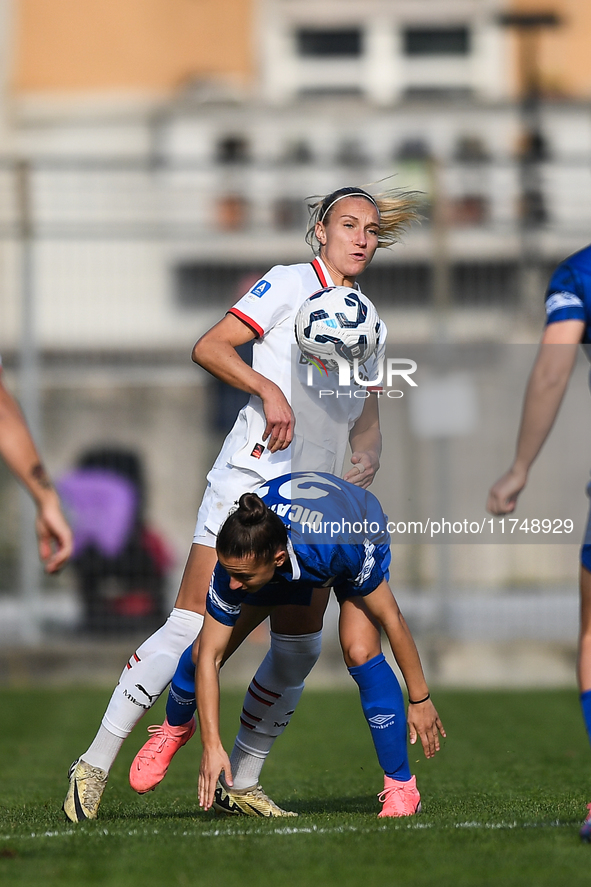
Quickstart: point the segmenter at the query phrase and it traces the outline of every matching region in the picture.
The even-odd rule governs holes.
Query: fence
[[[234,164],[148,163],[132,159],[104,161],[40,159],[25,165],[7,161],[0,166],[0,326],[7,383],[20,396],[53,475],[58,478],[73,468],[85,452],[99,446],[133,451],[141,460],[146,476],[146,521],[160,532],[175,555],[163,595],[170,604],[189,544],[205,476],[238,403],[231,398],[220,414],[220,389],[188,359],[193,343],[264,270],[276,262],[306,261],[304,198],[341,184],[345,170],[302,164]],[[505,350],[500,345],[518,334],[532,342],[541,326],[520,291],[524,229],[520,216],[519,169],[517,163],[479,160],[436,168],[413,161],[406,169],[407,180],[437,176],[439,207],[390,254],[378,257],[361,282],[389,324],[391,347],[429,342],[440,333],[443,310],[449,341],[471,341],[469,349],[455,349],[455,364],[448,371],[467,373],[476,387],[481,412],[475,432],[450,443],[444,462],[435,442],[416,438],[407,401],[383,403],[385,454],[379,486],[391,509],[414,486],[425,513],[436,506],[428,498],[443,470],[449,485],[482,500],[487,488],[511,458],[521,395],[535,349]],[[408,539],[394,546],[393,584],[418,632],[439,650],[442,644],[538,642],[572,646],[576,616],[576,544],[574,536],[564,545],[437,545]],[[1,471],[0,589],[2,644],[70,636],[80,629],[83,611],[79,582],[71,567],[60,579],[41,582],[31,560],[30,513],[20,525],[16,485]],[[545,217],[526,234],[540,283],[555,260],[584,244],[591,217],[591,185],[585,163],[545,162],[539,166]],[[587,506],[581,490],[588,469],[585,442],[591,429],[582,427],[584,372],[578,369],[555,435],[536,469],[543,482],[532,495],[531,514],[573,516],[579,532]],[[346,175],[376,181],[393,169],[367,165]],[[437,374],[426,351],[421,358]]]

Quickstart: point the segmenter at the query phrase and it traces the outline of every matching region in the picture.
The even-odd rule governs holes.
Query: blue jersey
[[[229,589],[230,577],[219,563],[214,570],[206,602],[207,610],[216,620],[227,625],[235,624],[243,602],[267,607],[283,604],[309,605],[313,587],[333,587],[339,600],[352,596],[369,594],[388,578],[390,550],[387,520],[377,499],[373,494],[332,475],[318,472],[294,472],[266,483],[255,491],[281,519],[288,531],[288,561],[276,570],[272,581],[255,593]]]
[[[582,340],[584,344],[591,344],[591,244],[566,259],[554,270],[546,295],[547,324],[569,320],[579,320],[584,322],[585,326]],[[591,571],[591,510],[581,550],[581,560],[585,568]],[[591,495],[591,484],[588,488],[588,495]]]
[[[591,343],[591,244],[566,259],[557,267],[552,276],[547,290],[545,303],[546,307],[547,324],[568,320],[582,320],[585,324],[583,342],[587,344]]]

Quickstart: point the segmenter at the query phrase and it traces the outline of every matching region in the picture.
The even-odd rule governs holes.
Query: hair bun
[[[267,507],[260,497],[253,493],[245,493],[240,498],[237,513],[241,522],[244,526],[253,526],[264,521],[267,513]]]

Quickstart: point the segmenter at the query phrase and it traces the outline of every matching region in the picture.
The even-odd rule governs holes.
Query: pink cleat
[[[177,751],[191,739],[196,729],[196,724],[194,716],[188,723],[180,726],[171,726],[166,719],[163,724],[150,726],[147,731],[152,735],[137,754],[133,761],[130,769],[129,778],[130,785],[137,793],[142,794],[155,789],[165,776],[171,761]]]
[[[412,776],[410,780],[402,782],[384,775],[384,789],[378,796],[379,801],[383,804],[382,810],[377,817],[397,817],[410,816],[421,812],[421,806],[420,795],[416,786],[416,776]]]
[[[581,840],[586,843],[591,843],[591,803],[587,804],[588,812],[587,816],[579,832]]]

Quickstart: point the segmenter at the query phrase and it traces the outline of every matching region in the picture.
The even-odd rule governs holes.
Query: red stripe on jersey
[[[382,386],[371,386],[366,389],[370,392],[380,392],[384,390]]]
[[[250,729],[253,730],[255,729],[255,725],[250,724],[247,722],[241,717],[240,716],[240,721],[241,725]]]
[[[245,716],[254,721],[259,722],[263,719],[255,716],[250,713],[244,708],[242,710],[242,715]]]
[[[328,285],[326,278],[321,265],[318,259],[319,258],[315,258],[311,264],[323,288],[326,288]]]
[[[252,329],[252,330],[258,337],[262,337],[264,334],[264,330],[254,321],[238,309],[233,307],[226,313],[232,314]]]
[[[281,696],[281,694],[275,693],[265,688],[256,681],[256,678],[253,678],[251,682],[258,690],[278,700]]]

